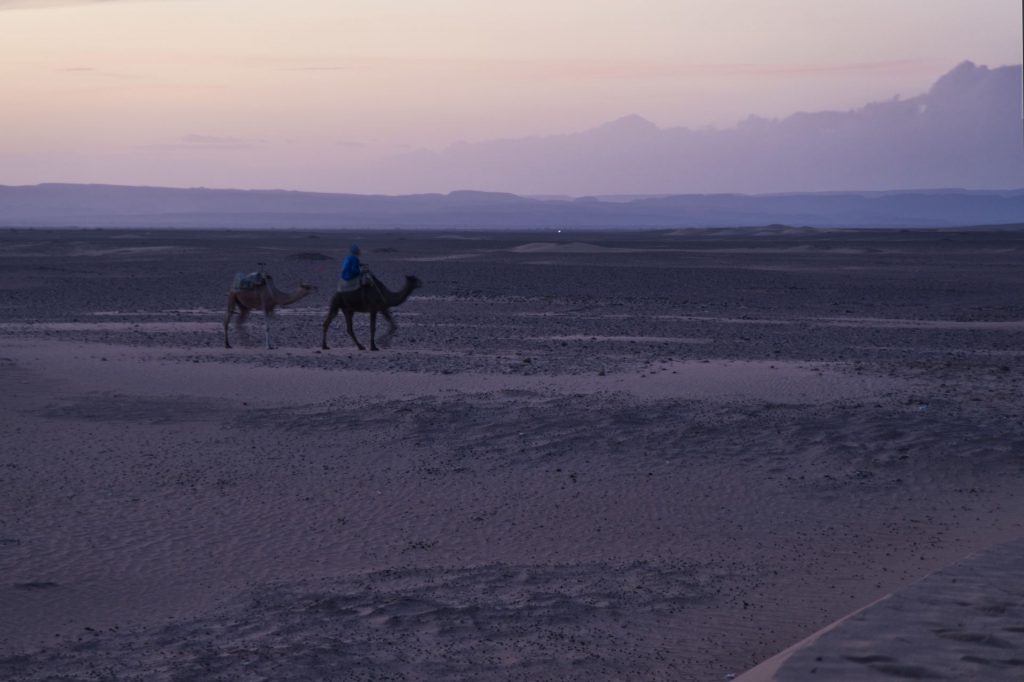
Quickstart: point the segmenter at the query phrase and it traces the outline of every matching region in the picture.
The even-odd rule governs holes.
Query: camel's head
[[[414,290],[423,286],[422,281],[417,277],[413,275],[406,275],[406,282],[410,289]]]

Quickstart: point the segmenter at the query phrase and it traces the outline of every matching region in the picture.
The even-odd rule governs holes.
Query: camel
[[[331,301],[328,314],[323,324],[322,349],[329,350],[327,343],[327,334],[330,325],[341,310],[345,317],[347,332],[359,350],[365,350],[364,346],[360,344],[353,331],[353,315],[357,312],[370,314],[370,351],[379,351],[375,342],[376,320],[378,314],[382,315],[389,325],[389,329],[382,339],[388,338],[398,329],[390,313],[390,308],[400,305],[405,302],[413,290],[422,286],[422,282],[415,276],[407,275],[402,289],[396,292],[388,291],[376,277],[370,275],[371,281],[357,290],[335,293]]]
[[[261,283],[250,289],[244,289],[234,286],[228,294],[227,303],[227,308],[224,320],[224,338],[225,348],[231,349],[228,334],[228,329],[231,318],[235,311],[236,305],[240,310],[237,324],[240,328],[252,309],[261,309],[264,314],[267,350],[272,348],[270,328],[269,321],[276,307],[290,305],[304,298],[317,289],[313,286],[308,284],[300,284],[298,289],[292,292],[283,292],[276,288],[270,275],[261,272],[263,278]]]

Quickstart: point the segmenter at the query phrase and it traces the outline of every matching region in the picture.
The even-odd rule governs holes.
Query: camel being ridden
[[[340,311],[344,314],[347,332],[359,350],[366,350],[356,337],[353,328],[353,313],[368,313],[370,317],[370,350],[375,351],[379,350],[375,342],[376,322],[378,313],[388,322],[389,328],[382,340],[391,336],[398,329],[389,309],[405,302],[411,293],[423,284],[416,276],[407,275],[402,289],[396,292],[389,291],[376,277],[370,275],[368,283],[355,290],[335,293],[331,301],[329,311],[323,324],[322,349],[328,351],[327,338],[329,327]]]
[[[270,326],[269,322],[275,308],[279,306],[288,306],[304,298],[317,289],[309,284],[300,284],[298,289],[292,292],[284,292],[276,288],[270,275],[260,272],[255,284],[249,288],[244,288],[240,283],[244,278],[238,277],[227,297],[227,308],[223,324],[225,348],[231,349],[228,333],[229,324],[237,306],[239,310],[237,324],[240,328],[253,309],[259,309],[264,313],[266,348],[272,349]]]

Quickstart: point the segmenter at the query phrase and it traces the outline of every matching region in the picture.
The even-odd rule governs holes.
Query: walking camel
[[[292,292],[284,292],[276,288],[270,275],[263,273],[256,273],[259,275],[248,289],[244,287],[245,277],[237,276],[227,299],[227,308],[223,323],[225,348],[230,348],[228,329],[231,318],[235,311],[236,305],[239,310],[237,325],[241,326],[253,309],[261,309],[264,315],[267,350],[272,348],[269,320],[276,307],[290,305],[304,298],[317,289],[309,284],[300,284],[298,289]]]
[[[340,311],[344,314],[347,332],[359,350],[365,350],[364,346],[360,344],[353,331],[353,313],[370,313],[370,350],[375,351],[379,350],[375,342],[376,320],[378,313],[388,322],[389,328],[382,340],[390,336],[398,329],[390,313],[390,308],[400,305],[406,301],[412,291],[422,286],[421,279],[407,274],[403,288],[396,292],[389,291],[376,277],[370,275],[370,282],[356,290],[335,293],[331,301],[329,311],[323,325],[322,350],[329,350],[327,343],[327,335],[330,325]]]

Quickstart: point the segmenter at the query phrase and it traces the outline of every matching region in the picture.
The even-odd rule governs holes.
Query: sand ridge
[[[847,616],[794,647],[738,677],[736,682],[795,682],[825,678],[830,680],[909,679],[1019,680],[1024,666],[1024,625],[1024,596],[1022,562],[1024,555],[1024,541],[1018,540],[979,552],[922,579]]]

